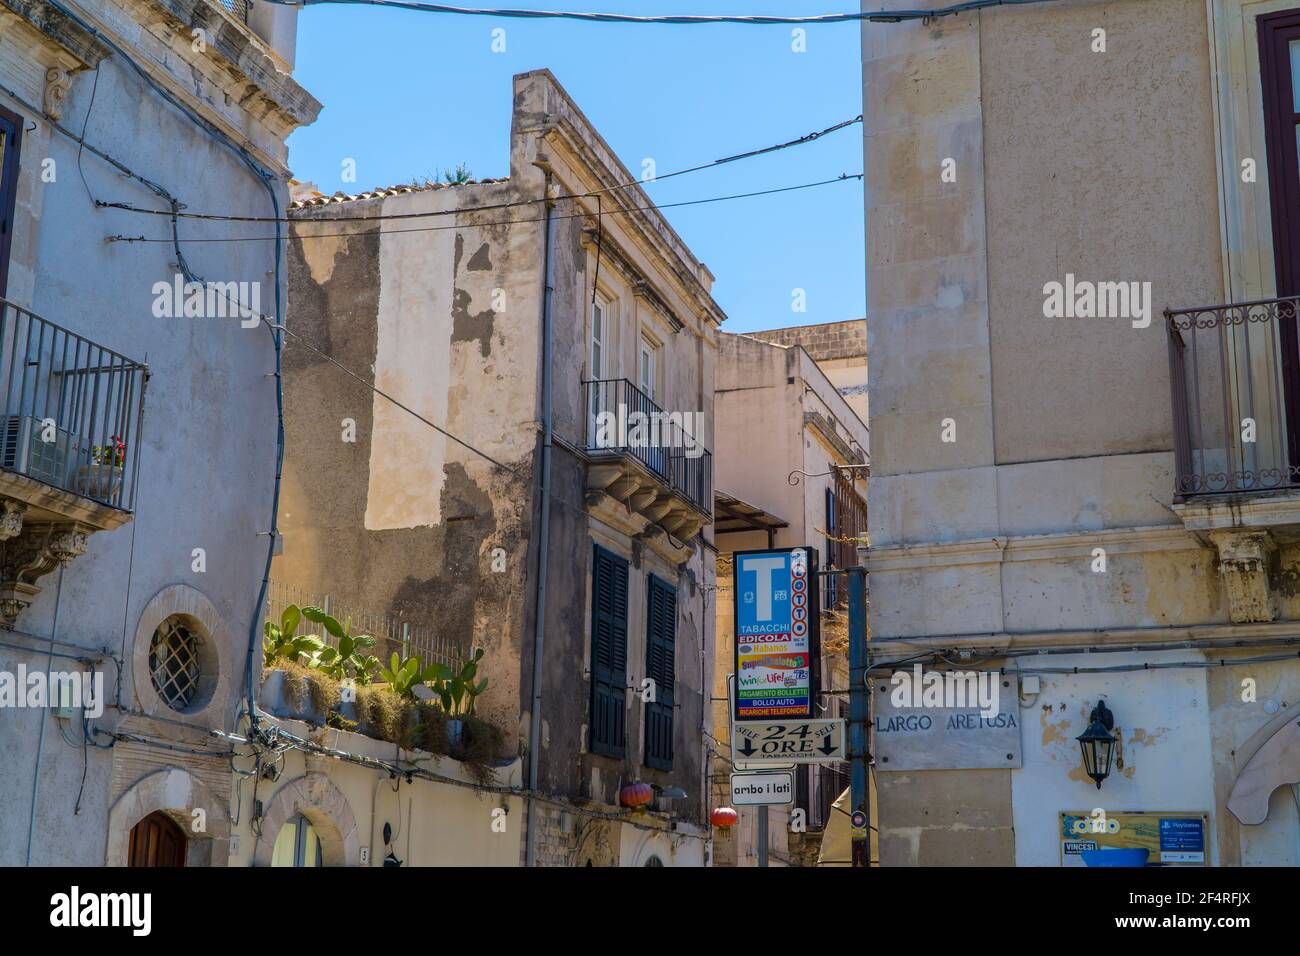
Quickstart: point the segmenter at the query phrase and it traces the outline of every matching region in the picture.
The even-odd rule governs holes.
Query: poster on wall
[[[1208,866],[1208,815],[1203,813],[1152,811],[1108,813],[1100,808],[1092,811],[1061,812],[1059,816],[1059,836],[1061,847],[1061,865],[1066,866],[1085,866],[1084,852],[1090,850],[1121,849],[1146,849],[1148,853],[1146,866]]]
[[[777,717],[812,717],[814,690],[812,668],[817,647],[819,608],[816,550],[802,547],[735,553],[735,685],[734,718],[737,722]]]

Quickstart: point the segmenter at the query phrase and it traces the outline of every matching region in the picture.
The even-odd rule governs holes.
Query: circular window
[[[149,650],[149,671],[154,688],[165,703],[175,711],[186,712],[202,708],[211,692],[212,670],[204,666],[211,656],[211,650],[196,622],[180,615],[173,615],[162,622],[154,633]]]

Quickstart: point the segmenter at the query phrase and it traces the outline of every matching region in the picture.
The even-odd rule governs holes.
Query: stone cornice
[[[865,552],[865,564],[871,574],[963,565],[1000,563],[1014,561],[1041,561],[1090,557],[1093,548],[1103,548],[1110,554],[1201,550],[1205,546],[1180,526],[1143,526],[1052,534],[1017,536],[1001,536],[945,542],[872,548]]]
[[[77,55],[88,66],[113,56],[111,45],[116,43],[150,77],[263,163],[285,175],[284,140],[295,128],[313,122],[322,105],[277,66],[277,57],[261,38],[222,11],[214,0],[122,0],[121,6],[111,2],[91,8],[77,8],[75,18],[64,16],[52,32],[50,19],[32,24],[60,47],[78,38],[87,56],[98,56],[93,61]],[[0,0],[7,6],[42,7],[41,0]],[[203,29],[201,49],[196,50],[193,30]],[[88,49],[84,39],[95,41]],[[77,27],[71,34],[66,25]]]
[[[1300,659],[1300,621],[1279,621],[1265,623],[1243,624],[1224,623],[1189,626],[1168,626],[1027,632],[993,632],[977,634],[930,635],[871,639],[869,649],[873,661],[913,655],[929,650],[957,649],[996,655],[999,651],[1042,649],[1079,648],[1082,653],[1089,648],[1140,649],[1158,644],[1161,649],[1186,649],[1223,654],[1226,660],[1239,651],[1267,647],[1293,649]],[[1233,642],[1233,648],[1208,648],[1200,645],[1225,641]]]
[[[255,85],[265,99],[283,113],[295,127],[313,122],[322,105],[294,80],[291,75],[278,69],[275,55],[271,48],[247,26],[234,20],[212,0],[134,0],[139,6],[154,6],[162,9],[173,21],[189,30],[202,27],[208,35],[207,47],[209,55],[217,55]]]
[[[660,258],[681,289],[682,298],[700,303],[700,313],[696,320],[702,324],[710,322],[718,326],[727,318],[694,271],[699,265],[680,238],[658,213],[644,209],[653,203],[640,186],[630,186],[618,192],[626,195],[626,206],[614,192],[605,194],[610,206],[625,210],[620,220],[627,230],[655,247],[654,256]],[[539,132],[542,140],[553,148],[561,148],[572,156],[576,166],[587,168],[600,189],[631,182],[630,174],[606,147],[598,152],[568,116],[549,114]],[[595,219],[594,202],[582,204],[583,209]]]
[[[94,68],[101,60],[110,55],[111,50],[92,34],[62,12],[41,0],[0,0],[0,14],[7,12],[16,16],[50,40],[68,55],[72,57],[83,67]]]

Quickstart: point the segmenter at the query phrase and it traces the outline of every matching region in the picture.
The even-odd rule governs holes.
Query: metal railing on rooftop
[[[704,514],[712,516],[712,454],[698,446],[681,413],[667,413],[627,378],[585,381],[588,428],[585,451],[592,455],[613,453],[630,455],[646,467],[667,486],[681,495]]]
[[[1286,297],[1166,311],[1175,441],[1175,493],[1179,496],[1266,491],[1290,486],[1300,480],[1300,435],[1296,435],[1300,397],[1300,297]]]
[[[133,511],[139,477],[137,465],[145,389],[148,367],[46,320],[6,300],[0,298],[0,408],[0,467],[108,506]]]
[[[328,594],[316,593],[272,579],[268,592],[266,614],[270,620],[278,622],[285,607],[292,604],[302,607],[319,607],[341,622],[351,624],[350,633],[354,635],[368,634],[376,639],[376,646],[367,651],[387,666],[393,653],[397,653],[403,657],[418,656],[425,666],[436,661],[453,668],[470,653],[468,644],[438,634],[431,627],[402,620],[387,614],[338,601]],[[325,633],[323,628],[303,618],[299,624],[296,634],[314,634],[337,647],[337,639]]]

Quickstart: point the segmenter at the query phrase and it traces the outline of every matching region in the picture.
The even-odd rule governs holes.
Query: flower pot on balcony
[[[123,480],[123,470],[122,466],[88,465],[80,468],[78,472],[78,485],[79,493],[102,501],[114,500],[120,490]]]

